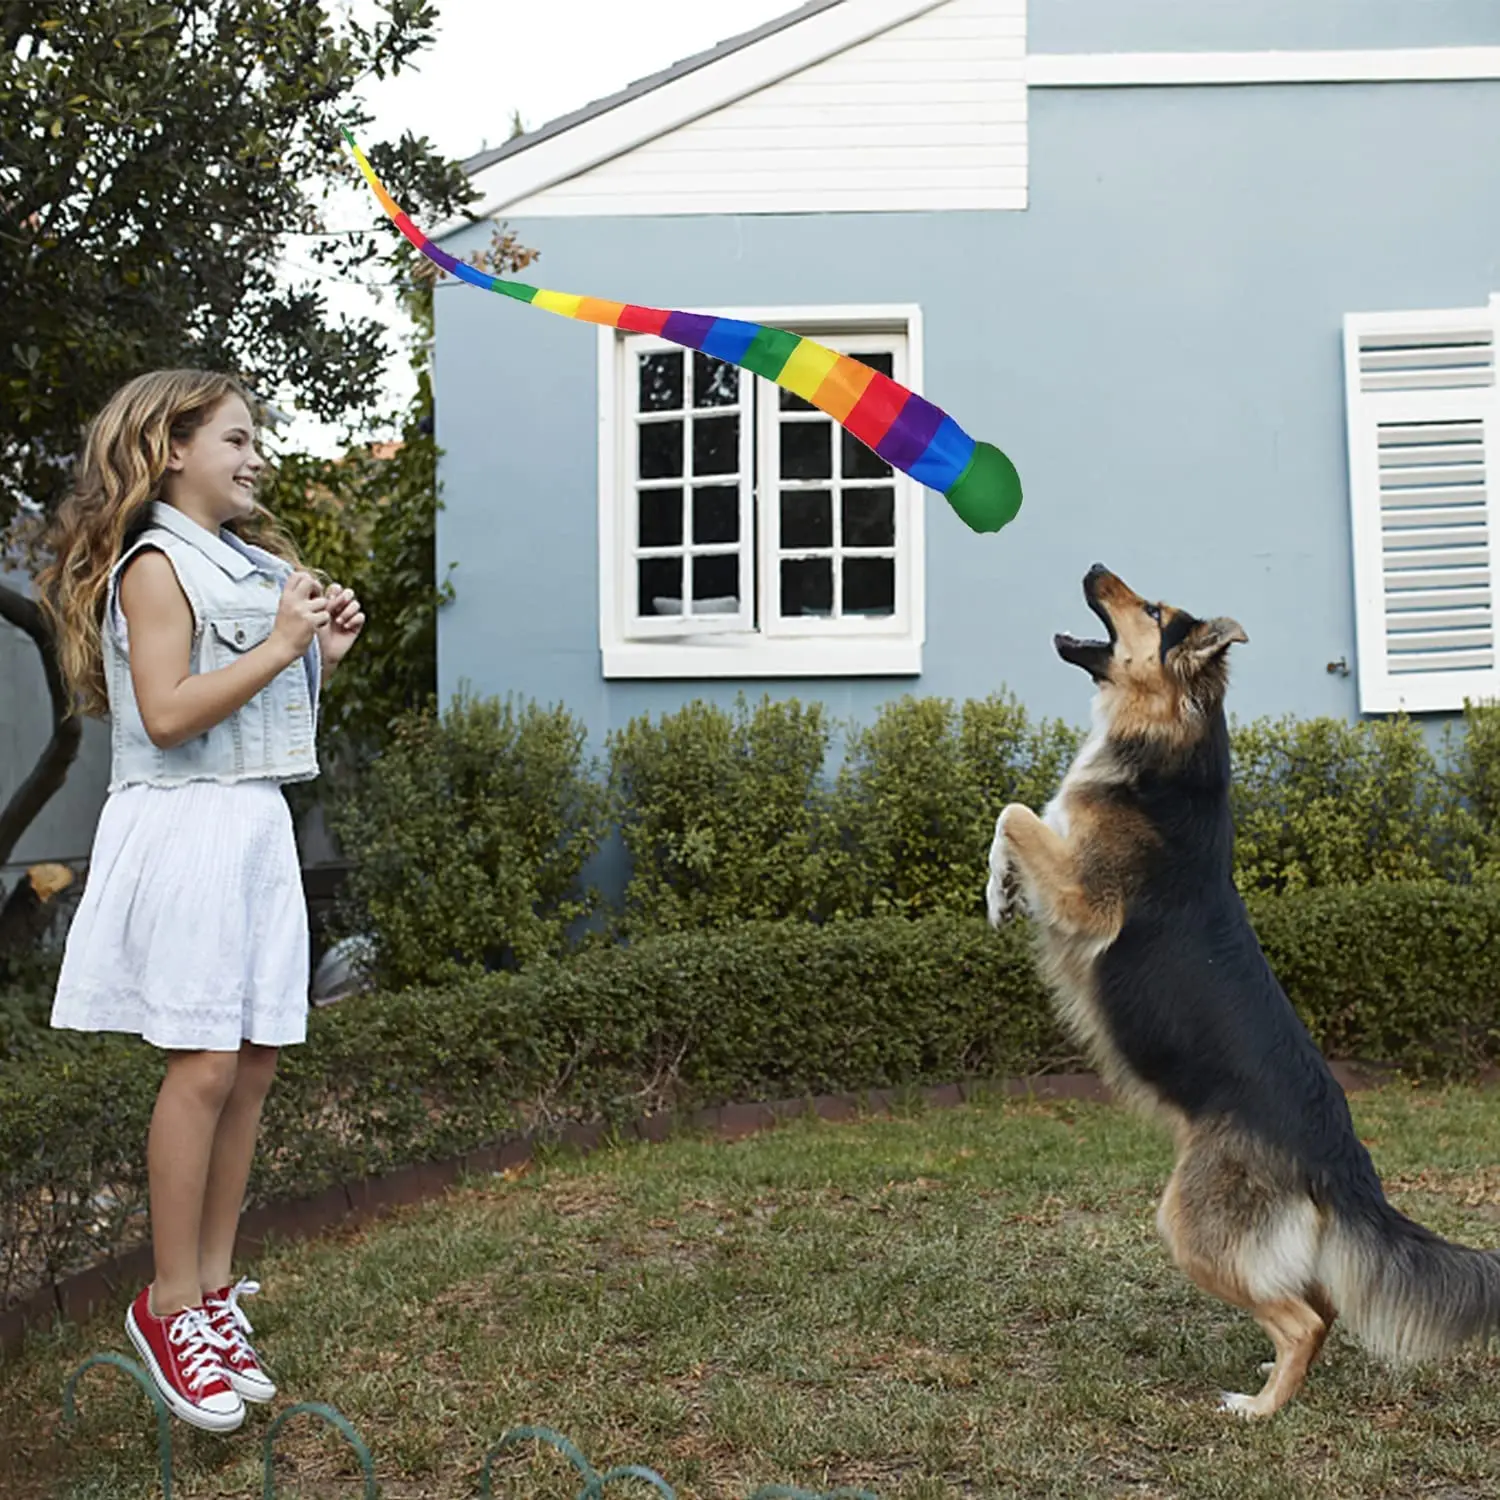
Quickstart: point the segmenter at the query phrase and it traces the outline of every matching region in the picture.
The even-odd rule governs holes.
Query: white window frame
[[[685,555],[683,610],[692,612],[692,558],[726,550],[721,546],[695,547],[691,535],[693,475],[692,420],[740,416],[738,459],[735,474],[715,479],[732,479],[740,491],[739,535],[753,534],[755,496],[743,479],[754,472],[756,429],[746,397],[751,389],[748,372],[740,372],[737,404],[695,409],[690,395],[694,364],[690,354],[666,339],[637,335],[617,339],[623,353],[626,347],[636,353],[672,352],[682,355],[687,408],[657,414],[637,412],[639,364],[622,356],[620,363],[622,414],[629,413],[631,423],[680,421],[685,429],[682,474],[677,479],[641,480],[634,470],[639,448],[632,442],[621,443],[621,494],[624,516],[621,584],[627,584],[632,560],[656,552]],[[739,557],[738,582],[739,610],[733,615],[704,614],[693,619],[690,631],[681,617],[659,616],[634,619],[629,627],[632,638],[643,641],[680,640],[689,635],[741,633],[751,628],[755,603],[753,592],[756,563],[751,548],[737,543]],[[686,496],[685,528],[680,545],[661,549],[634,548],[629,539],[639,536],[639,500],[644,489],[678,490]]]
[[[1500,637],[1500,371],[1494,384],[1464,388],[1365,390],[1361,386],[1360,337],[1368,333],[1428,334],[1472,329],[1487,322],[1496,331],[1495,348],[1500,356],[1500,293],[1490,297],[1488,307],[1348,314],[1343,321],[1347,450],[1353,550],[1358,704],[1362,713],[1459,712],[1466,702],[1500,697],[1500,638],[1494,666],[1460,670],[1395,673],[1389,669],[1384,544],[1381,509],[1379,428],[1386,424],[1480,421],[1484,455],[1492,619]]]
[[[893,473],[900,536],[907,540],[897,565],[896,616],[880,620],[775,620],[768,629],[748,629],[734,619],[688,633],[677,620],[630,622],[626,618],[631,589],[636,501],[626,396],[633,388],[627,351],[640,345],[641,336],[600,327],[597,346],[598,435],[599,641],[605,679],[912,676],[921,674],[925,627],[926,489],[898,470]],[[716,315],[760,323],[831,342],[847,339],[856,346],[895,334],[903,339],[905,366],[897,362],[895,378],[919,394],[922,388],[922,314],[914,303],[843,306],[726,308],[710,309]],[[755,568],[759,618],[766,621],[777,568],[773,510],[756,494],[762,517],[756,531]],[[755,421],[743,423],[765,454],[774,450],[779,403],[773,383],[743,372],[742,380],[759,382]],[[761,484],[767,484],[767,465],[761,463]]]

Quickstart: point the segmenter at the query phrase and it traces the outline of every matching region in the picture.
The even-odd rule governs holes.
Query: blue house
[[[1090,628],[1079,580],[1099,559],[1148,596],[1241,620],[1251,638],[1235,659],[1234,714],[1452,714],[1466,699],[1500,696],[1495,650],[1495,510],[1487,471],[1500,431],[1495,351],[1500,298],[1500,4],[1473,0],[811,0],[801,8],[467,162],[483,208],[542,254],[528,279],[569,293],[742,317],[808,334],[892,373],[1013,457],[1027,492],[1018,520],[983,537],[808,406],[758,379],[650,338],[568,321],[447,281],[436,296],[435,389],[441,468],[440,566],[454,561],[457,597],[440,622],[439,685],[563,702],[599,736],[635,715],[740,692],[816,698],[858,720],[900,693],[978,698],[1006,686],[1036,714],[1084,720],[1087,685],[1053,655],[1051,633]],[[485,224],[444,229],[443,248],[462,257],[490,243]]]

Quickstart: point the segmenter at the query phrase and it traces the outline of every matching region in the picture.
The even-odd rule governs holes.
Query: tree
[[[451,587],[434,576],[436,446],[430,424],[430,387],[426,378],[395,442],[362,444],[336,460],[295,453],[278,460],[264,499],[298,544],[303,560],[357,591],[369,619],[359,645],[329,683],[320,708],[320,738],[333,741],[335,759],[359,765],[380,742],[387,724],[406,709],[424,705],[435,691],[436,623],[438,609],[451,595]]]
[[[293,454],[278,461],[265,498],[268,506],[293,534],[305,558],[357,592],[370,618],[358,646],[331,681],[320,711],[327,751],[325,768],[334,775],[362,767],[385,741],[391,725],[405,712],[426,707],[436,694],[437,613],[451,595],[451,585],[434,574],[438,450],[434,435],[429,352],[433,327],[432,284],[442,273],[423,260],[414,267],[415,281],[399,295],[417,330],[411,345],[418,389],[394,443],[361,445],[335,461]],[[496,230],[488,249],[473,259],[496,274],[523,270],[537,253],[518,244],[511,231]]]
[[[339,144],[339,126],[369,123],[356,91],[366,79],[396,72],[432,40],[436,11],[427,0],[381,0],[378,24],[338,23],[314,0],[0,0],[0,399],[0,540],[14,549],[59,502],[86,422],[118,383],[148,368],[181,365],[232,370],[264,397],[290,392],[324,420],[347,420],[369,414],[387,344],[375,320],[333,320],[317,284],[326,275],[387,280],[393,244],[401,268],[414,256],[371,202],[363,227],[327,226],[320,211],[332,183],[358,180]],[[37,766],[0,815],[0,862],[66,777],[79,737],[33,601],[0,583],[0,617],[30,635],[42,653],[52,697],[53,735]],[[407,133],[395,144],[369,143],[370,162],[402,201],[429,218],[451,218],[474,197],[462,170]],[[316,268],[304,285],[280,286],[277,274],[290,236]]]

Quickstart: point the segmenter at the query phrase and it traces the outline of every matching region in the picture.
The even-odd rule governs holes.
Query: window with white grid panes
[[[631,633],[644,636],[752,629],[754,616],[753,417],[747,401],[752,378],[724,362],[650,338],[631,339],[628,358],[629,454],[627,620]]]
[[[904,548],[910,481],[806,400],[712,357],[640,335],[626,340],[629,493],[627,509],[626,628],[636,638],[750,631],[776,636],[883,633],[906,628]],[[903,384],[907,376],[901,335],[854,335],[826,341]]]
[[[906,629],[904,550],[908,526],[907,479],[822,412],[793,393],[761,383],[761,519],[764,532],[761,627],[770,635],[866,634]],[[838,349],[901,383],[906,383],[903,341],[892,335],[850,335],[836,341]]]
[[[920,673],[924,637],[923,492],[816,408],[761,377],[657,337],[599,329],[600,444],[599,449],[600,644],[603,674],[607,678],[894,676]],[[755,308],[724,314],[809,335],[916,390],[921,390],[921,309],[905,305],[851,308]]]

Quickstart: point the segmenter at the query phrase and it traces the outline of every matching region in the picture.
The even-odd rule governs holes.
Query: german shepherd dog
[[[1146,601],[1099,564],[1084,578],[1084,597],[1107,631],[1106,641],[1056,636],[1058,656],[1088,672],[1097,687],[1092,730],[1043,815],[1014,803],[1000,813],[991,851],[986,905],[997,926],[1021,898],[1037,926],[1043,970],[1061,1013],[1116,1095],[1165,1117],[1176,1137],[1176,1163],[1157,1209],[1157,1225],[1176,1265],[1202,1289],[1253,1314],[1276,1352],[1258,1395],[1224,1394],[1220,1406],[1248,1418],[1268,1417],[1296,1394],[1338,1315],[1375,1354],[1401,1361],[1429,1358],[1500,1328],[1500,1258],[1446,1241],[1393,1209],[1353,1125],[1344,1094],[1290,1004],[1259,946],[1233,881],[1229,738],[1224,709],[1228,647],[1248,639],[1240,624]]]

